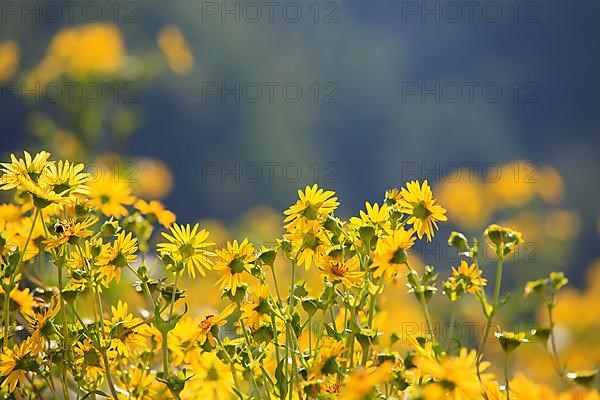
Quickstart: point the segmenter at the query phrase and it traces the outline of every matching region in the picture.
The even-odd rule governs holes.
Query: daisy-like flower
[[[119,300],[117,306],[111,306],[112,316],[110,320],[105,320],[105,326],[107,337],[109,337],[111,342],[110,346],[117,354],[128,358],[130,354],[147,347],[147,339],[152,334],[148,326],[144,323],[142,319],[138,317],[134,317],[132,313],[128,313],[128,304]]]
[[[5,190],[9,190],[17,188],[22,188],[23,185],[27,185],[30,187],[37,184],[40,177],[45,168],[53,162],[48,160],[51,155],[49,152],[43,151],[32,157],[31,154],[25,151],[23,159],[19,159],[13,154],[11,154],[11,163],[1,163],[0,171],[4,174],[0,178],[0,189]]]
[[[90,215],[81,221],[77,221],[73,219],[69,219],[65,221],[55,224],[54,231],[55,236],[44,241],[43,242],[47,249],[52,249],[60,246],[77,238],[83,238],[91,236],[94,233],[89,228],[98,222],[98,217]]]
[[[165,386],[156,380],[156,374],[142,365],[129,365],[121,369],[116,375],[121,387],[126,388],[128,394],[123,397],[138,400],[152,400],[160,397],[160,389]]]
[[[348,288],[356,285],[362,281],[364,273],[359,270],[359,261],[358,256],[355,255],[347,260],[343,260],[342,257],[326,256],[321,259],[318,264],[321,273],[329,283],[333,284],[337,283],[341,283]]]
[[[97,179],[89,183],[89,189],[90,205],[100,210],[104,215],[119,218],[128,215],[128,211],[125,206],[133,204],[136,198],[131,194],[131,189],[127,183],[121,179],[115,179],[111,174],[102,172]]]
[[[251,329],[256,330],[263,324],[268,324],[271,320],[270,315],[271,309],[269,289],[267,285],[262,284],[250,288],[248,291],[248,297],[241,306],[241,317]]]
[[[234,394],[232,389],[234,386],[233,378],[230,366],[221,361],[215,353],[209,352],[205,352],[200,359],[198,365],[195,365],[193,370],[196,375],[189,383],[186,387],[193,394],[193,398],[197,398],[209,400],[224,400],[232,398]]]
[[[217,282],[221,290],[229,289],[234,297],[238,287],[242,286],[244,282],[244,273],[249,272],[256,259],[256,251],[246,237],[240,244],[236,239],[232,242],[227,242],[226,247],[216,251],[217,259],[214,266],[214,270],[220,272],[222,276]]]
[[[208,231],[199,228],[199,224],[195,224],[192,228],[189,224],[185,225],[181,225],[174,223],[170,228],[170,234],[163,232],[162,235],[169,243],[159,243],[157,246],[160,253],[169,255],[178,263],[182,263],[183,267],[186,268],[190,277],[195,278],[197,269],[201,276],[206,276],[205,270],[212,269],[213,262],[211,259],[215,254],[210,250],[215,244],[207,241],[209,235]]]
[[[175,364],[194,364],[199,358],[201,351],[199,340],[201,330],[198,329],[201,319],[197,318],[193,318],[186,314],[178,321],[174,329],[169,332],[167,338],[167,345],[171,354],[170,357],[171,362]]]
[[[284,227],[289,230],[303,223],[308,225],[319,224],[338,207],[337,197],[335,197],[335,192],[331,191],[324,191],[315,184],[311,187],[306,185],[305,191],[298,189],[298,201],[283,212],[287,216],[284,221],[287,225]]]
[[[213,328],[222,326],[227,323],[227,318],[232,314],[235,309],[235,304],[231,304],[218,314],[209,314],[205,315],[198,325],[199,330],[198,339],[200,346],[204,344],[208,341],[212,347],[215,347],[216,341],[213,335]]]
[[[84,340],[76,343],[73,349],[75,358],[74,362],[77,369],[89,383],[101,383],[104,378],[104,369],[102,355],[94,348],[90,339],[86,338]]]
[[[386,233],[390,229],[389,212],[388,206],[385,203],[381,206],[375,202],[372,206],[369,202],[365,202],[366,212],[361,209],[359,213],[360,217],[352,217],[350,221],[352,225],[357,228],[364,225],[370,225],[376,228],[378,234]]]
[[[348,378],[341,391],[340,398],[347,400],[362,400],[372,393],[373,389],[382,384],[387,382],[393,378],[393,363],[388,361],[371,370],[363,368],[360,368],[354,371]]]
[[[0,376],[6,377],[0,386],[1,388],[8,387],[8,392],[13,393],[18,383],[19,387],[23,387],[25,383],[25,375],[33,366],[34,357],[31,356],[32,344],[29,339],[15,345],[13,349],[8,348],[4,348],[0,357]]]
[[[140,199],[134,205],[135,208],[143,214],[155,221],[157,221],[166,228],[168,228],[176,221],[176,216],[172,211],[166,210],[161,202],[154,200],[147,202]]]
[[[72,194],[78,194],[82,195],[87,194],[89,189],[87,183],[91,176],[83,171],[85,167],[82,163],[76,164],[61,160],[57,162],[49,164],[42,173],[39,180],[41,185],[47,187],[51,188],[53,192],[64,197],[68,197]]]
[[[102,274],[106,279],[108,283],[113,279],[120,280],[121,273],[121,269],[137,261],[136,253],[138,249],[137,240],[130,231],[128,234],[123,231],[117,235],[116,239],[111,243],[103,245],[101,253],[96,263]]]
[[[457,299],[452,297],[452,294],[459,295],[463,293],[470,293],[476,295],[480,294],[484,287],[487,283],[487,279],[482,277],[482,272],[474,262],[470,265],[464,260],[462,260],[458,268],[452,266],[452,274],[445,283],[445,287],[451,294],[451,300],[455,300]]]
[[[34,307],[36,303],[34,297],[28,288],[22,289],[15,287],[10,292],[11,309],[18,309],[20,314],[24,316],[29,316],[34,314]],[[3,304],[5,295],[5,291],[0,285],[0,298]],[[20,278],[20,274],[15,278],[17,282]],[[5,278],[5,283],[8,283],[9,278]]]
[[[407,183],[406,188],[401,189],[402,198],[400,201],[401,211],[409,216],[407,223],[412,224],[420,240],[426,234],[428,241],[431,241],[435,230],[438,229],[437,221],[446,221],[447,217],[445,216],[446,210],[441,206],[437,202],[432,196],[432,191],[426,179],[420,186],[419,181],[414,181]]]
[[[47,339],[53,331],[51,320],[56,317],[56,316],[60,310],[60,304],[58,300],[58,296],[54,295],[47,306],[45,305],[39,310],[34,311],[31,315],[26,315],[25,317],[33,331],[30,337],[32,345],[31,354],[37,354],[43,351],[44,347],[47,342]]]
[[[446,398],[457,399],[477,399],[481,398],[483,391],[482,381],[490,380],[490,374],[482,374],[480,380],[477,373],[476,355],[476,351],[473,350],[469,352],[465,348],[461,348],[458,356],[445,356],[440,360],[415,356],[414,363],[424,376],[429,376],[436,382],[440,383],[445,390]],[[489,367],[489,362],[482,362],[478,370],[483,371]]]
[[[334,374],[338,372],[338,364],[336,358],[341,354],[342,354],[345,348],[342,342],[331,339],[325,340],[317,355],[313,360],[313,364],[310,369],[310,379],[318,379],[326,375]]]
[[[374,277],[384,276],[386,280],[391,278],[398,270],[401,266],[407,262],[407,251],[414,245],[415,239],[412,228],[407,231],[401,228],[389,235],[378,240],[375,251],[373,255],[373,262],[371,266],[374,270]]]
[[[322,228],[314,225],[307,229],[297,228],[291,232],[284,235],[284,238],[290,241],[292,245],[292,253],[296,258],[297,263],[301,266],[304,265],[307,270],[315,263],[318,263],[327,253],[331,246],[330,241]]]

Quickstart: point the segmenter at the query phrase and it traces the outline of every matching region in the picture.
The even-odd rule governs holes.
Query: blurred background
[[[341,216],[356,215],[366,201],[382,201],[385,190],[415,179],[428,179],[450,218],[432,243],[419,247],[414,255],[446,272],[458,257],[445,251],[448,233],[455,228],[475,237],[491,222],[506,224],[523,231],[526,243],[515,256],[508,284],[519,291],[525,281],[541,277],[554,270],[566,270],[572,285],[581,291],[568,294],[562,318],[569,319],[569,310],[600,303],[600,287],[586,287],[586,271],[597,259],[600,219],[598,210],[600,121],[598,112],[600,3],[591,0],[551,1],[293,1],[100,1],[59,2],[3,0],[0,10],[0,154],[5,161],[11,152],[46,149],[58,157],[91,163],[90,172],[109,171],[133,185],[139,197],[162,200],[184,222],[202,221],[220,242],[246,234],[258,242],[272,239],[281,232],[281,211],[296,199],[296,189],[313,182],[339,193]],[[584,321],[570,321],[578,330],[600,325],[592,314]],[[526,300],[510,306],[530,315],[536,302]],[[600,344],[595,357],[600,363]]]

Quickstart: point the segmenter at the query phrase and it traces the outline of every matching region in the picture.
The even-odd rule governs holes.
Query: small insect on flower
[[[92,216],[87,216],[83,221],[76,221],[71,219],[56,223],[54,226],[55,237],[43,241],[47,249],[50,250],[72,241],[78,238],[83,238],[91,236],[94,232],[88,229],[98,222],[98,217]]]
[[[225,325],[227,322],[227,318],[232,314],[235,309],[235,304],[230,304],[218,314],[209,314],[205,315],[198,325],[199,331],[198,338],[198,342],[203,346],[207,341],[210,343],[211,347],[215,347],[216,343],[214,334],[217,334],[213,329]]]
[[[401,211],[409,215],[407,223],[412,224],[420,240],[426,234],[427,240],[431,241],[435,230],[438,229],[437,221],[446,221],[447,217],[445,216],[446,210],[441,206],[437,202],[433,197],[432,192],[427,180],[420,185],[418,181],[414,181],[407,183],[406,188],[401,189],[402,198],[400,201]]]

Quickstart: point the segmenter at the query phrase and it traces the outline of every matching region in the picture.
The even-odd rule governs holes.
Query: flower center
[[[179,251],[183,259],[186,259],[194,255],[194,249],[192,245],[187,243],[179,247]]]
[[[315,220],[318,216],[318,211],[319,211],[318,207],[312,204],[310,204],[304,209],[303,213],[304,217],[310,220]]]
[[[413,210],[413,216],[419,219],[425,219],[431,215],[432,215],[432,212],[428,209],[423,201],[421,201]]]
[[[236,257],[229,263],[229,267],[232,273],[235,274],[242,273],[245,269],[245,265],[243,261]]]
[[[331,270],[334,275],[338,276],[343,277],[347,274],[348,270],[348,268],[344,265],[338,262],[332,262],[331,265]]]

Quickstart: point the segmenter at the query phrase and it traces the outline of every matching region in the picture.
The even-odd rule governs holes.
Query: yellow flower
[[[207,352],[202,354],[198,364],[193,370],[196,375],[189,383],[182,394],[184,398],[202,399],[211,400],[223,400],[232,398],[234,385],[231,368],[219,359],[215,353]]]
[[[439,361],[435,359],[422,357],[416,357],[414,363],[423,375],[432,377],[436,382],[441,383],[446,390],[446,398],[457,399],[480,399],[483,392],[482,384],[477,374],[476,357],[476,351],[473,350],[469,352],[465,348],[461,348],[458,356],[445,356]],[[480,371],[484,371],[489,365],[488,361],[480,363]],[[487,380],[491,378],[488,374],[482,374],[482,380]]]
[[[387,382],[393,378],[392,366],[393,367],[392,362],[385,362],[372,371],[362,368],[357,369],[350,375],[341,392],[340,398],[346,400],[362,400],[372,392],[375,387]]]
[[[338,364],[336,360],[337,357],[344,352],[345,348],[342,342],[331,339],[325,339],[317,355],[314,359],[313,364],[310,369],[309,379],[317,379],[322,377],[325,375],[334,374],[338,372]]]
[[[154,200],[147,202],[140,199],[133,206],[143,214],[152,218],[157,221],[166,228],[168,228],[175,222],[176,218],[175,214],[168,210],[166,210],[161,202]]]
[[[344,261],[342,257],[326,256],[321,260],[318,263],[321,273],[327,280],[330,284],[341,283],[348,288],[359,284],[363,279],[363,272],[359,271],[359,259],[356,255]]]
[[[400,201],[401,211],[409,216],[407,223],[412,224],[420,240],[425,234],[430,242],[437,228],[437,221],[446,221],[447,217],[445,216],[446,210],[442,207],[433,199],[431,190],[426,179],[421,185],[416,181],[408,182],[406,188],[401,188],[402,198]]]
[[[20,314],[24,316],[30,316],[34,314],[34,307],[36,303],[32,293],[30,292],[29,288],[20,289],[16,287],[10,291],[10,299],[12,304],[11,309],[15,309],[15,305]],[[0,286],[0,297],[2,300],[2,305],[4,302],[5,290]],[[8,278],[5,278],[6,283],[8,283]],[[16,280],[20,279],[20,273]]]
[[[241,306],[241,319],[245,320],[247,325],[254,330],[258,329],[262,324],[266,324],[270,322],[271,305],[269,301],[270,297],[269,289],[267,285],[262,284],[251,288],[248,291],[248,297]]]
[[[169,67],[172,71],[178,74],[186,74],[190,72],[193,66],[194,59],[188,44],[180,30],[174,26],[167,26],[158,34],[158,43],[159,47],[165,56]]]
[[[134,203],[135,197],[131,195],[131,190],[127,183],[120,178],[116,179],[109,173],[101,172],[95,181],[90,182],[89,189],[90,205],[100,210],[104,215],[119,218],[128,215],[128,210],[124,207]]]
[[[59,31],[50,44],[46,56],[33,72],[30,78],[43,84],[63,74],[76,79],[83,79],[92,74],[113,74],[119,72],[125,59],[125,48],[119,30],[113,25],[105,23],[94,23],[72,28],[67,28]]]
[[[12,77],[16,73],[18,65],[20,54],[19,48],[17,44],[13,41],[5,41],[0,43],[0,82],[6,81]]]
[[[84,168],[84,164],[77,164],[61,160],[57,162],[49,164],[40,177],[40,182],[42,186],[50,187],[56,193],[64,197],[73,194],[87,194],[89,189],[86,185],[91,176],[87,173],[83,172]]]
[[[474,262],[470,265],[464,260],[462,260],[458,268],[452,267],[452,276],[448,278],[448,282],[451,289],[456,290],[460,289],[463,293],[466,292],[471,293],[476,295],[479,294],[487,283],[487,279],[482,277],[482,272]]]
[[[148,327],[141,318],[133,317],[133,314],[129,313],[127,304],[119,300],[116,307],[111,306],[112,318],[109,320],[105,320],[105,328],[107,337],[110,338],[111,348],[118,354],[127,357],[132,353],[145,349],[147,342],[146,338],[152,336]]]
[[[83,238],[91,236],[94,233],[89,228],[98,222],[98,217],[92,216],[88,216],[83,220],[78,222],[72,219],[57,223],[54,227],[54,231],[55,237],[43,241],[47,249],[52,249],[60,246],[68,242],[73,238]]]
[[[170,234],[163,232],[162,235],[170,243],[158,243],[158,250],[163,254],[168,253],[177,262],[183,264],[183,267],[187,268],[189,275],[194,279],[196,270],[200,273],[201,276],[206,276],[205,269],[210,270],[213,263],[211,257],[215,255],[209,249],[214,246],[214,243],[206,241],[209,235],[208,231],[199,229],[199,224],[195,224],[192,228],[189,224],[185,225],[181,225],[174,223],[170,228]]]
[[[5,190],[9,190],[17,188],[27,190],[32,186],[36,186],[41,175],[45,168],[53,162],[48,160],[51,155],[49,152],[42,151],[33,157],[25,150],[23,159],[19,159],[13,154],[11,154],[11,163],[1,163],[0,171],[4,174],[0,178],[0,189]]]
[[[205,315],[198,325],[199,329],[198,340],[201,345],[205,344],[207,340],[213,348],[216,344],[215,338],[213,335],[213,328],[225,325],[227,322],[227,318],[232,314],[235,309],[235,305],[230,303],[221,313],[217,314],[209,314]]]
[[[292,245],[292,254],[300,266],[304,265],[307,270],[312,266],[313,262],[318,263],[325,255],[331,247],[330,241],[322,228],[316,225],[312,225],[306,229],[300,224],[291,232],[284,235],[284,238],[290,241]]]
[[[23,387],[25,383],[25,375],[28,370],[27,368],[28,360],[31,359],[30,354],[32,347],[31,340],[26,340],[15,346],[13,349],[8,348],[4,348],[0,357],[0,376],[6,376],[0,387],[8,387],[8,392],[13,393],[18,383],[20,387]]]
[[[352,217],[350,220],[352,226],[358,228],[364,224],[375,226],[378,235],[383,234],[388,232],[390,228],[389,213],[389,208],[385,203],[381,207],[375,202],[372,206],[369,202],[365,202],[366,212],[362,210],[359,211],[360,218],[356,217]]]
[[[229,289],[234,296],[237,288],[243,285],[244,281],[244,272],[249,272],[253,265],[256,259],[256,251],[253,246],[249,242],[246,237],[240,244],[236,239],[232,242],[227,242],[226,247],[217,251],[217,259],[214,266],[215,271],[219,271],[222,276],[217,282],[221,290]]]
[[[339,204],[335,196],[335,192],[331,191],[324,191],[315,184],[311,187],[307,185],[304,191],[298,190],[299,200],[283,212],[287,216],[284,221],[287,225],[284,227],[289,231],[301,224],[306,224],[312,227],[315,223],[319,224],[330,214],[336,209]]]
[[[373,262],[371,266],[374,270],[374,276],[377,277],[383,276],[387,280],[397,273],[399,267],[407,262],[407,250],[411,248],[415,240],[412,229],[406,231],[402,227],[388,236],[381,238],[377,243],[375,251],[373,255]]]
[[[29,315],[25,315],[25,317],[29,323],[33,331],[30,337],[31,338],[32,348],[31,350],[32,354],[38,354],[43,350],[48,338],[53,331],[53,328],[50,322],[57,315],[60,310],[60,304],[58,300],[58,296],[54,295],[51,299],[49,304],[39,312],[37,311],[33,312]]]
[[[83,377],[90,383],[99,383],[103,381],[104,375],[104,366],[102,356],[93,346],[91,340],[87,338],[76,343],[73,349],[75,358],[75,365],[80,373],[83,373]]]
[[[519,244],[523,243],[522,234],[519,232],[510,228],[501,226],[496,224],[492,224],[484,231],[484,235],[488,240],[488,244],[497,251],[501,251],[504,256],[508,254],[516,248]]]
[[[152,400],[162,397],[165,397],[166,395],[159,393],[164,386],[156,380],[156,374],[149,369],[141,365],[128,365],[116,375],[120,382],[120,387],[126,388],[127,393],[119,396],[119,399]]]
[[[137,244],[137,239],[133,237],[132,233],[120,232],[112,243],[108,243],[103,245],[101,253],[97,260],[96,264],[100,269],[101,275],[106,277],[107,284],[113,279],[120,280],[121,273],[121,269],[137,261],[137,257],[136,253],[138,249]]]

